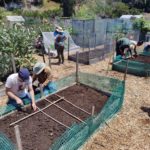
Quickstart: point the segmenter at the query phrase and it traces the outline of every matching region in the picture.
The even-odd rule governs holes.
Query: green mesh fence
[[[97,75],[93,75],[85,73],[81,73],[80,71],[79,76],[79,82],[86,85],[100,90],[100,91],[109,92],[109,93],[111,96],[110,97],[105,104],[103,108],[98,114],[99,115],[92,116],[85,121],[87,123],[75,124],[71,127],[71,131],[70,129],[65,132],[49,149],[50,150],[75,150],[81,147],[84,143],[96,130],[100,128],[105,124],[107,120],[111,118],[120,110],[123,103],[123,101],[125,86],[124,82],[120,81],[119,80],[105,77],[102,77]]]
[[[48,91],[46,92],[45,96],[50,95],[48,94],[52,94],[62,89],[72,85],[75,84],[75,74],[73,74],[71,75],[66,77],[62,79],[58,80],[55,82],[57,91],[52,92]],[[9,104],[5,106],[0,106],[0,116],[2,116],[11,112],[17,109],[13,106],[14,105]],[[40,93],[36,95],[35,96],[35,100],[37,101],[41,100],[40,97],[41,99],[41,95]],[[28,105],[30,103],[29,99],[25,99],[24,102],[25,100],[25,105]]]
[[[129,60],[128,63],[127,73],[132,74],[138,76],[145,77],[149,77],[150,75],[150,65],[149,63],[145,63],[136,61]],[[114,62],[112,68],[112,69],[120,72],[125,72],[127,63],[127,60],[120,60],[122,61]],[[141,55],[150,56],[150,52],[144,52],[139,55]]]
[[[0,150],[17,150],[14,144],[8,139],[6,135],[0,132]]]
[[[104,106],[98,114],[90,117],[86,120],[85,119],[85,123],[76,124],[72,124],[71,129],[66,130],[66,132],[60,137],[50,146],[49,150],[75,150],[81,147],[84,143],[97,129],[101,128],[105,124],[107,120],[111,118],[120,110],[123,103],[124,94],[125,86],[124,82],[119,80],[107,77],[100,76],[92,74],[84,73],[79,72],[78,77],[79,84],[80,83],[108,94],[110,96]],[[57,81],[56,80],[57,90],[56,92],[68,87],[76,83],[76,74],[71,75]],[[36,100],[39,101],[40,99],[40,95],[36,95]],[[6,110],[5,111],[5,113],[9,113]]]

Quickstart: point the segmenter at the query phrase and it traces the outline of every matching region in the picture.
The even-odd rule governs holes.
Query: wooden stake
[[[77,51],[76,54],[76,82],[78,85],[78,63],[79,59],[78,56],[79,58],[79,53]]]
[[[126,81],[126,77],[128,68],[129,59],[127,59],[125,71],[124,77],[124,81]]]
[[[69,60],[69,56],[70,44],[70,37],[68,37],[68,58]]]
[[[51,59],[50,52],[50,48],[48,48],[48,53],[49,65],[51,69]]]
[[[44,94],[42,84],[40,84],[40,89],[41,97],[44,97]]]
[[[18,150],[23,150],[22,145],[20,133],[19,126],[17,125],[13,128],[15,129],[15,133],[16,139]]]
[[[11,59],[13,67],[13,70],[15,74],[16,72],[16,67],[14,57],[14,56],[11,52]]]
[[[92,114],[91,112],[92,116],[93,116],[95,112],[95,106],[92,106]]]

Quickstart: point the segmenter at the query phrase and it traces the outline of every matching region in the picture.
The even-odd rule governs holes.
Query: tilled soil
[[[135,58],[131,60],[136,61],[137,61],[145,63],[150,63],[150,57],[149,56],[139,55]]]
[[[66,128],[66,127],[57,123],[48,117],[43,114],[43,113],[40,112],[35,115],[18,123],[21,135],[22,142],[23,146],[23,149],[28,150],[48,150],[52,143],[65,132]],[[58,93],[56,93],[60,96],[53,95],[47,98],[49,101],[53,102],[59,99],[59,96],[63,97],[71,102],[77,106],[91,113],[92,107],[93,106],[95,106],[95,113],[98,113],[102,108],[108,97],[100,92],[85,86],[81,85],[75,85],[73,86],[68,88]],[[22,113],[22,111],[14,113],[11,115],[2,119],[0,122],[0,128],[1,132],[5,133],[15,144],[16,142],[15,140],[14,127],[10,126],[9,125],[13,122],[28,115],[33,112],[30,107],[27,107]],[[75,122],[80,122],[80,121],[72,117],[55,106],[54,105],[44,110],[44,112],[61,122],[65,125],[69,127]],[[63,100],[62,100],[57,103],[62,108],[66,110],[76,116],[82,120],[83,120],[87,119],[90,115],[74,107]],[[38,108],[43,108],[49,104],[50,103],[45,100],[41,101],[37,103]]]

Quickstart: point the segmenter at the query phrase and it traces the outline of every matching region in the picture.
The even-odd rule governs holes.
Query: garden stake
[[[129,59],[127,59],[125,71],[124,77],[124,81],[126,81],[126,77],[128,68]]]
[[[77,51],[76,53],[76,82],[78,85],[78,59],[79,55]]]
[[[59,96],[57,97],[61,98],[68,103],[82,111],[89,115],[90,115],[92,114],[79,107],[72,103],[66,99],[57,94],[54,95]]]
[[[11,52],[11,59],[13,67],[13,70],[15,74],[16,72],[16,67],[14,57],[14,56]]]
[[[52,119],[52,120],[65,127],[71,129],[70,127],[64,124],[52,117],[46,113],[41,109],[37,107],[38,109],[38,111],[42,112],[44,115]]]
[[[50,48],[48,48],[48,53],[49,65],[51,69],[51,59],[50,52]]]
[[[34,115],[38,113],[42,110],[42,111],[53,105],[55,103],[59,102],[59,101],[63,99],[61,98],[59,98],[59,99],[46,106],[47,107],[43,108],[39,111],[39,110],[31,114],[29,114],[29,115],[22,118],[10,124],[10,126],[14,126],[13,125],[18,123]]]
[[[23,150],[22,145],[21,138],[20,134],[19,125],[15,125],[17,126],[14,126],[16,139],[17,145],[18,150]]]
[[[52,104],[54,105],[58,108],[66,113],[79,121],[80,121],[86,124],[84,121],[74,115],[62,108],[56,104]],[[44,99],[50,103],[53,103],[50,101],[46,98]]]
[[[42,84],[40,84],[40,89],[41,97],[44,97],[44,94]]]
[[[70,37],[68,37],[68,59],[69,61],[69,56],[70,44]]]
[[[95,112],[95,106],[92,106],[92,114],[91,112],[92,116],[93,116]]]

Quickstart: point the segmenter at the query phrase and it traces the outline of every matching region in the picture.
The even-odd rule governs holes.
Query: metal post
[[[11,52],[11,59],[13,67],[13,70],[15,74],[16,72],[16,67],[14,57],[14,56]]]
[[[14,128],[15,129],[15,133],[17,145],[18,150],[23,150],[22,145],[21,138],[20,134],[19,127],[17,124]]]
[[[79,72],[78,68],[79,70],[78,66],[78,63],[79,59],[78,61],[79,54],[80,53],[76,52],[76,82],[78,85],[78,70]]]
[[[68,58],[69,60],[69,56],[70,44],[70,37],[68,37]]]
[[[51,69],[51,59],[50,52],[50,48],[48,48],[48,53],[49,65]]]

